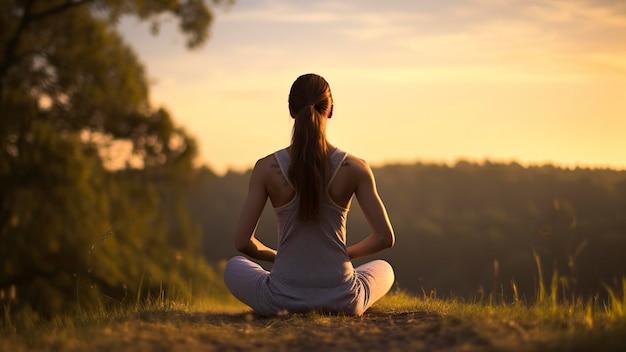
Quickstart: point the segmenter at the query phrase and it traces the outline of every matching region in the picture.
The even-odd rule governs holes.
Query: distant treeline
[[[532,300],[539,287],[537,257],[541,263],[545,284],[549,285],[554,274],[558,275],[559,285],[567,295],[589,297],[607,292],[603,285],[616,286],[626,274],[626,172],[607,169],[566,169],[550,166],[523,167],[517,164],[459,162],[453,166],[430,164],[390,165],[374,169],[380,194],[386,205],[397,236],[397,246],[380,254],[395,267],[399,288],[419,293],[478,298],[494,292],[511,298],[513,281],[520,295]],[[234,254],[233,237],[241,205],[246,193],[249,173],[230,173],[218,178],[207,169],[199,171],[193,195],[189,200],[190,217],[202,227],[204,252],[209,261],[221,261]],[[357,202],[353,202],[348,221],[348,242],[352,243],[368,234],[368,228]],[[258,229],[259,236],[272,245],[276,245],[276,232],[273,211],[268,203]]]

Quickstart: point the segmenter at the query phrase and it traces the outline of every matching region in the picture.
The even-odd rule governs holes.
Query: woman
[[[333,115],[333,104],[329,85],[321,76],[306,73],[293,83],[289,96],[289,110],[294,122],[291,146],[257,161],[251,175],[248,194],[243,206],[235,241],[237,250],[255,259],[274,263],[270,273],[254,262],[240,256],[230,259],[225,269],[224,280],[233,295],[251,307],[260,315],[273,315],[285,312],[304,312],[312,310],[360,315],[389,291],[394,281],[394,269],[384,260],[375,260],[354,269],[351,260],[373,254],[394,245],[395,237],[384,206],[378,195],[372,171],[366,162],[331,145],[326,138],[326,123]],[[372,230],[371,234],[356,244],[346,247],[346,219],[353,195],[357,198],[361,208]],[[271,249],[255,237],[256,227],[268,196],[275,210],[278,228],[278,250]]]

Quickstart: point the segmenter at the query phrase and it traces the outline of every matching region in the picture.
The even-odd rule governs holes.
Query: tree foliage
[[[152,22],[155,31],[161,21],[171,18],[176,20],[189,48],[196,48],[207,40],[212,17],[211,7],[230,1],[168,0],[0,0],[0,219],[0,300],[11,299],[16,311],[29,306],[44,315],[75,308],[83,309],[121,302],[168,287],[186,297],[191,297],[193,286],[207,285],[212,272],[198,251],[200,229],[190,221],[182,202],[188,190],[184,183],[193,176],[193,161],[197,153],[196,143],[165,109],[149,105],[146,72],[133,51],[116,30],[116,22],[125,15]],[[131,145],[128,155],[113,155],[112,150],[121,145]]]

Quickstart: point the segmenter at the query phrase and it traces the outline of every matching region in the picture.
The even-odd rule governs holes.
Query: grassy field
[[[232,299],[191,304],[181,304],[163,299],[111,311],[60,317],[55,320],[26,327],[18,327],[6,322],[1,332],[0,351],[21,351],[44,350],[67,351],[99,350],[106,351],[233,351],[244,350],[267,351],[320,350],[449,351],[626,351],[626,318],[624,314],[626,299],[613,294],[609,302],[603,304],[590,302],[556,302],[556,296],[543,293],[532,305],[516,301],[496,304],[493,299],[477,302],[431,297],[416,297],[397,291],[387,296],[361,317],[317,313],[293,314],[269,318],[256,316],[246,307]]]

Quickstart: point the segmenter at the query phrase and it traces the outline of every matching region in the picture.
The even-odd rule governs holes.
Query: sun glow
[[[538,3],[473,0],[459,4],[410,2],[378,3],[344,2],[298,3],[283,1],[264,3],[242,0],[224,12],[217,11],[212,38],[203,49],[186,53],[174,27],[164,29],[159,37],[151,38],[145,26],[124,22],[120,28],[145,62],[155,82],[152,88],[152,101],[170,109],[176,119],[199,140],[203,161],[219,172],[251,167],[256,159],[288,144],[291,125],[286,104],[288,89],[298,75],[309,72],[319,73],[329,81],[335,101],[335,114],[328,131],[333,143],[373,163],[425,160],[449,162],[463,158],[473,160],[516,160],[523,164],[550,162],[560,165],[626,167],[626,160],[620,151],[626,150],[626,118],[626,48],[626,4],[615,0],[596,4],[581,0]]]

